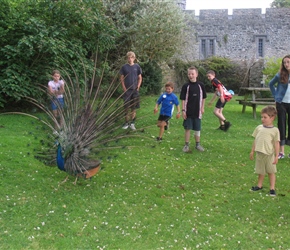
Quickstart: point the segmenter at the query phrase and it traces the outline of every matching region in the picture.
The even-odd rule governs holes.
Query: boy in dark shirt
[[[136,109],[140,108],[139,90],[142,82],[142,70],[138,63],[134,63],[136,57],[134,52],[131,51],[127,53],[127,59],[128,63],[122,66],[120,70],[121,80],[122,87],[124,92],[123,97],[124,101],[125,117],[125,123],[122,128],[125,129],[131,128],[132,130],[136,130],[135,125]]]
[[[204,148],[200,144],[200,139],[201,123],[202,115],[204,112],[204,106],[206,97],[207,97],[204,84],[197,80],[198,72],[197,68],[191,66],[188,70],[188,77],[189,81],[183,85],[181,90],[180,97],[182,101],[182,114],[184,119],[183,124],[185,131],[185,144],[183,150],[185,152],[189,152],[190,130],[194,130],[195,140],[196,144],[195,148],[199,151],[204,151]]]

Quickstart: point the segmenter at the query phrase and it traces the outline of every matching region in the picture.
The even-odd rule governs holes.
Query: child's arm
[[[181,118],[180,117],[180,109],[179,105],[176,106],[177,108],[176,120],[177,119]]]
[[[53,96],[57,97],[58,93],[58,90],[55,90],[51,87],[53,86],[48,86],[49,93]]]
[[[213,102],[214,102],[217,97],[217,91],[215,91],[213,96],[211,100],[209,101],[208,106],[211,106]]]
[[[224,91],[221,85],[219,85],[218,89],[219,87],[220,99],[223,104],[225,102],[224,95]]]
[[[137,90],[138,92],[141,86],[142,80],[142,76],[140,73],[138,76],[138,81]]]
[[[250,154],[250,160],[253,160],[254,159],[255,145],[255,139],[252,145],[252,148]]]
[[[126,90],[127,90],[125,86],[125,82],[124,79],[125,79],[124,75],[121,75],[120,78],[121,84],[124,92],[126,92]]]
[[[155,115],[158,111],[158,108],[159,104],[157,102],[154,109],[154,113]]]
[[[57,95],[61,95],[65,92],[64,89],[64,83],[65,85],[64,81],[61,85],[60,83],[60,87],[57,91]]]
[[[188,119],[187,118],[187,116],[185,110],[185,102],[186,101],[182,100],[182,115],[184,120]]]
[[[205,99],[202,99],[201,111],[202,115],[204,113]]]
[[[281,142],[277,141],[275,143],[275,158],[273,164],[277,164],[278,163],[278,159],[280,147],[280,143]]]

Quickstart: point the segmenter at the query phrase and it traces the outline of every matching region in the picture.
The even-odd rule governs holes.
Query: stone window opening
[[[256,45],[256,57],[259,58],[264,58],[265,56],[265,43],[269,41],[267,37],[267,35],[255,35],[254,37],[254,41]]]
[[[216,38],[214,37],[201,37],[200,40],[200,59],[205,59],[207,58],[215,55],[216,48]]]

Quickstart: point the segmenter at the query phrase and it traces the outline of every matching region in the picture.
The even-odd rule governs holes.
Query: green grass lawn
[[[251,135],[255,127],[260,123],[260,119],[253,119],[250,106],[243,115],[241,106],[234,99],[227,104],[224,113],[227,119],[233,124],[228,132],[217,130],[218,121],[212,113],[213,107],[207,107],[202,122],[201,143],[206,152],[199,152],[193,149],[191,153],[184,153],[182,149],[184,144],[184,132],[181,119],[172,118],[169,130],[164,134],[162,143],[154,141],[159,132],[156,126],[157,115],[152,114],[157,97],[145,97],[142,101],[136,124],[138,137],[121,140],[115,149],[102,151],[99,156],[102,161],[102,170],[90,180],[81,179],[74,185],[72,176],[67,183],[59,184],[67,175],[54,167],[48,167],[34,158],[34,148],[38,147],[42,132],[36,121],[28,117],[16,115],[0,115],[0,249],[141,249],[290,249],[289,227],[290,223],[289,203],[290,159],[279,160],[276,187],[277,197],[268,197],[269,181],[265,177],[264,190],[256,193],[250,191],[251,187],[257,184],[257,177],[254,172],[254,161],[248,160],[253,140]],[[194,148],[193,136],[190,145]],[[290,153],[290,149],[286,148],[286,153]]]

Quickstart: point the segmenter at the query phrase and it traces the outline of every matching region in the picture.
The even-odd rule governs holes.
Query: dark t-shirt
[[[124,81],[126,89],[137,89],[138,85],[138,76],[143,73],[141,67],[137,64],[130,65],[128,64],[124,64],[120,70],[120,75],[123,75],[124,77]]]
[[[181,91],[180,95],[180,99],[185,101],[186,102],[186,106],[185,108],[187,117],[194,118],[200,118],[200,113],[201,109],[202,99],[205,99],[207,96],[204,84],[202,82],[198,81],[196,82],[189,82],[183,85]]]

